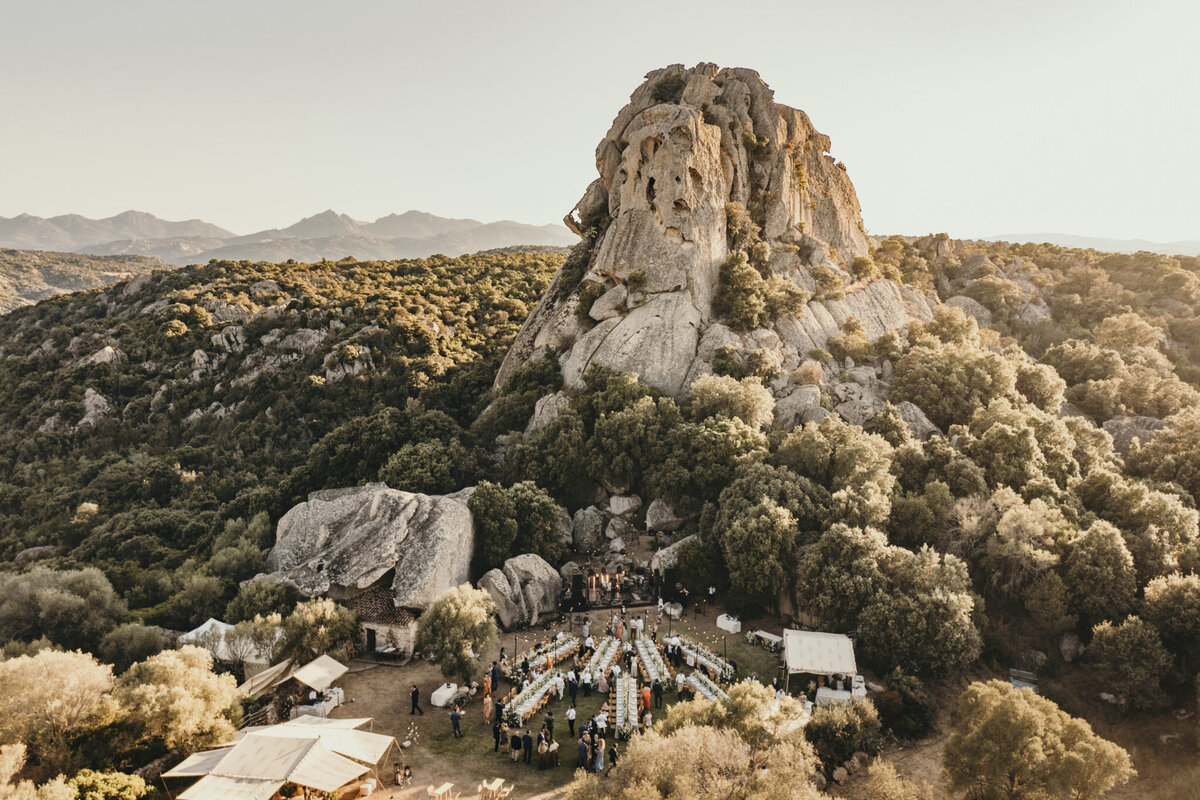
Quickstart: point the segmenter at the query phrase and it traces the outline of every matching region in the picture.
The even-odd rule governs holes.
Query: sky
[[[240,233],[281,226],[329,208],[366,220],[412,208],[453,217],[545,223],[560,220],[595,176],[594,148],[646,72],[667,64],[709,62],[757,69],[781,103],[804,109],[849,169],[871,234],[947,232],[961,238],[1016,232],[1052,232],[1161,241],[1200,238],[1200,3],[1110,0],[755,2],[483,2],[183,0],[0,0],[4,34],[0,60],[0,214],[110,216],[133,207],[169,219],[201,218]]]

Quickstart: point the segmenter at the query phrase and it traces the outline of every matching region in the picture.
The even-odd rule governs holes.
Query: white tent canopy
[[[291,677],[295,671],[292,660],[289,658],[264,670],[253,676],[237,688],[242,696],[253,698]]]
[[[383,759],[394,742],[393,737],[325,723],[313,725],[304,719],[289,723],[240,732],[234,746],[194,754],[163,776],[169,778],[201,777],[198,781],[178,796],[183,800],[266,800],[287,782],[324,792],[333,792],[365,774]],[[341,721],[361,725],[368,719]]]
[[[852,675],[857,673],[853,644],[849,637],[839,634],[785,629],[783,633],[784,658],[788,673],[809,673],[817,675],[832,675],[839,674]]]
[[[326,655],[321,655],[293,673],[291,677],[317,691],[322,691],[326,689],[337,679],[348,671],[348,667]]]

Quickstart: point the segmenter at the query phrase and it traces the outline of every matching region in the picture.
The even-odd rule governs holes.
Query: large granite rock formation
[[[565,221],[584,238],[519,333],[496,378],[499,387],[526,361],[549,348],[569,343],[559,356],[567,388],[578,388],[588,367],[597,363],[638,374],[642,381],[672,395],[682,394],[694,379],[710,371],[713,351],[728,344],[744,354],[760,349],[773,350],[784,371],[795,370],[810,350],[822,347],[850,315],[859,318],[869,339],[932,315],[928,300],[918,292],[883,279],[856,282],[847,270],[855,257],[869,254],[857,197],[843,166],[829,155],[830,139],[817,132],[804,112],[775,103],[773,93],[754,71],[700,64],[690,70],[677,65],[651,72],[619,113],[595,152],[599,175]],[[769,328],[738,334],[719,322],[712,311],[721,267],[728,259],[726,207],[731,202],[748,209],[770,251],[769,270],[812,292],[816,284],[812,270],[822,264],[845,282],[843,296],[809,303],[798,316],[781,318]],[[595,300],[587,315],[576,313],[582,292]]]
[[[497,612],[501,625],[508,630],[536,624],[541,614],[556,610],[562,590],[563,578],[557,570],[536,554],[523,554],[507,560],[502,569],[491,569],[480,578],[478,586],[488,592],[497,606]]]
[[[335,598],[353,595],[374,585],[394,569],[392,586],[397,607],[423,610],[448,589],[468,581],[474,538],[473,520],[467,504],[472,488],[445,497],[402,492],[378,483],[353,488],[315,492],[284,515],[277,526],[276,543],[266,560],[271,579],[292,585],[307,596],[327,593]]]

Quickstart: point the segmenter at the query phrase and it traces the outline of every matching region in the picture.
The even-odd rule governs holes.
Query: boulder
[[[634,513],[642,507],[642,499],[637,495],[614,495],[609,498],[609,505],[608,509],[609,513],[619,516],[623,516]]]
[[[1123,456],[1127,456],[1134,440],[1137,439],[1141,445],[1145,445],[1155,438],[1158,432],[1165,425],[1162,421],[1151,417],[1139,416],[1118,416],[1105,421],[1102,426],[1113,438],[1114,449]]]
[[[564,548],[569,549],[573,546],[574,539],[572,518],[566,510],[560,506],[558,509],[558,516],[554,528],[554,538],[562,544]]]
[[[583,551],[593,549],[599,546],[603,539],[602,533],[604,522],[604,515],[597,507],[590,506],[577,510],[572,520],[573,536],[573,543],[576,550]]]
[[[801,418],[806,410],[820,406],[820,388],[815,385],[797,385],[776,401],[774,426],[781,430],[789,430],[801,423]]]
[[[654,499],[648,508],[646,514],[646,531],[675,531],[684,523],[684,519],[677,517],[672,507],[661,499]]]
[[[524,431],[525,435],[529,435],[548,424],[556,418],[561,410],[569,405],[569,398],[560,391],[543,397],[536,402],[533,413]]]
[[[849,775],[847,770],[843,767],[839,766],[833,770],[831,777],[833,781],[839,784],[845,783],[848,779]]]
[[[359,487],[316,492],[286,513],[278,523],[275,545],[266,559],[270,579],[296,587],[301,593],[310,596],[326,594],[336,598],[354,594],[371,587],[393,571],[392,588],[398,608],[424,609],[447,590],[468,580],[474,541],[474,525],[467,503],[473,487],[445,497],[396,491],[379,482]]]
[[[805,410],[801,415],[800,422],[804,424],[811,422],[818,424],[830,415],[830,412],[823,407],[817,406]]]
[[[74,428],[78,429],[88,426],[93,425],[105,416],[111,413],[112,408],[108,400],[102,395],[88,386],[85,390],[82,402],[84,414]]]
[[[961,271],[964,278],[969,279],[973,279],[996,273],[997,268],[987,255],[981,254],[977,254],[964,258],[961,265]]]
[[[924,442],[934,435],[942,435],[941,431],[935,424],[931,422],[922,410],[910,401],[901,401],[894,405],[900,417],[908,427],[914,438]]]
[[[834,411],[847,422],[853,425],[862,426],[879,412],[886,405],[882,399],[872,397],[842,403],[834,407]]]
[[[611,540],[620,537],[636,536],[634,529],[626,520],[619,518],[613,518],[609,522],[605,529],[605,538]]]
[[[497,606],[497,615],[502,626],[507,629],[526,627],[536,624],[543,613],[557,610],[563,584],[563,576],[537,554],[524,554],[508,559],[501,569],[493,569],[484,574],[477,585],[487,591]]]
[[[581,571],[580,565],[573,561],[568,561],[560,567],[559,572],[565,584],[570,582],[572,576]]]
[[[626,545],[623,539],[619,537],[616,537],[609,542],[608,548],[611,552],[620,553],[625,553]]]
[[[944,302],[946,305],[958,308],[976,320],[980,327],[992,327],[992,315],[990,311],[976,300],[964,295],[959,295],[950,298]]]
[[[1063,635],[1059,644],[1059,650],[1062,657],[1065,662],[1070,663],[1079,658],[1083,653],[1085,649],[1079,636],[1074,633],[1070,632]]]
[[[694,534],[685,537],[670,545],[657,551],[652,557],[650,563],[650,569],[657,571],[661,571],[676,566],[678,562],[680,548],[690,541],[696,538]]]

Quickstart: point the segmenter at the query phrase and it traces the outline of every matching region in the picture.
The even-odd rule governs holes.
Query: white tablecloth
[[[741,629],[741,621],[726,614],[723,614],[717,617],[717,627],[733,634],[740,633]]]
[[[458,692],[458,688],[457,684],[451,683],[445,683],[431,694],[430,700],[433,705],[439,707],[448,707]]]

